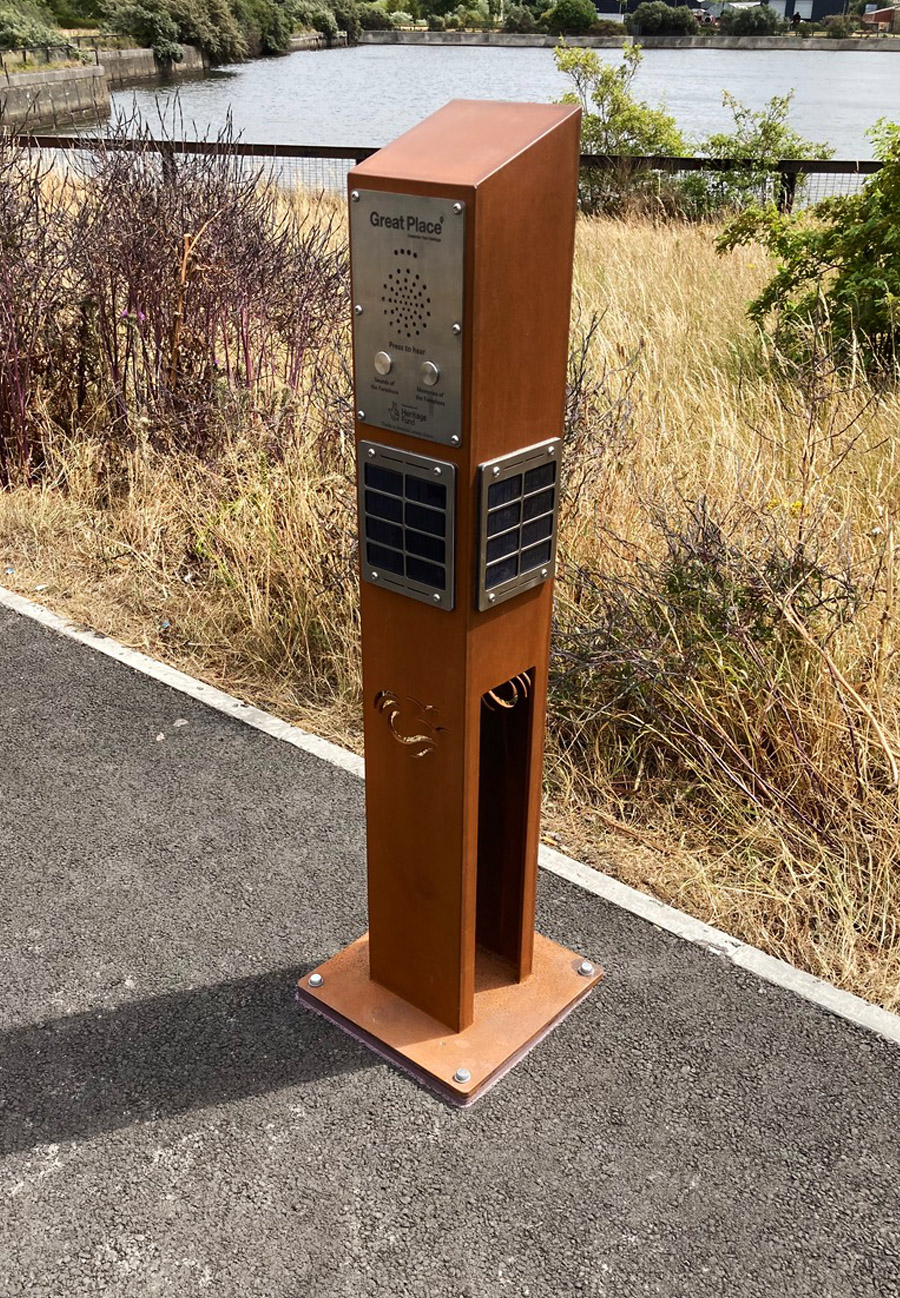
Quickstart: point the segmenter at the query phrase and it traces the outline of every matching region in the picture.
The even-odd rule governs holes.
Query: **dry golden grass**
[[[749,250],[717,258],[710,229],[585,219],[579,223],[573,331],[576,343],[595,312],[602,317],[586,367],[583,402],[569,444],[569,493],[560,537],[564,562],[557,589],[558,654],[547,768],[547,833],[561,846],[774,953],[890,1007],[900,1002],[897,665],[892,639],[895,550],[891,529],[899,495],[894,442],[900,399],[836,381],[826,363],[802,391],[777,384],[759,360],[743,310],[768,273],[762,255]],[[276,462],[259,451],[252,423],[234,429],[225,452],[208,465],[139,447],[127,457],[125,489],[110,494],[91,444],[59,441],[52,450],[61,483],[0,494],[0,580],[22,593],[331,737],[359,746],[352,464],[347,443],[313,411]],[[728,545],[768,582],[772,555],[810,555],[828,590],[844,591],[841,615],[820,613],[784,582],[757,595],[779,609],[777,637],[740,640],[710,628],[708,608],[691,624],[676,621],[648,575],[663,571],[674,535],[700,501]],[[656,677],[650,694],[622,702],[610,684],[629,663],[597,591],[596,575],[655,628]],[[577,658],[602,623],[601,666]],[[700,624],[707,638],[687,643]]]

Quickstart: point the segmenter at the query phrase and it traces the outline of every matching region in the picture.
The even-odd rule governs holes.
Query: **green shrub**
[[[105,25],[113,32],[132,37],[141,47],[150,47],[161,62],[179,62],[182,57],[179,25],[165,0],[109,0],[105,7]]]
[[[738,36],[761,36],[781,34],[787,31],[787,26],[768,4],[763,3],[755,7],[741,10],[725,10],[720,19],[720,30],[723,34]]]
[[[179,43],[199,46],[213,64],[239,61],[254,53],[283,53],[289,48],[291,34],[303,6],[289,6],[278,0],[104,0],[105,26],[112,32],[133,38],[142,45],[151,47],[160,59],[171,62],[180,58]],[[333,13],[321,1],[318,5],[305,7],[321,14],[323,23],[336,34],[337,28]]]
[[[349,43],[357,43],[362,30],[357,0],[331,0],[331,7],[334,13],[338,28],[346,32]]]
[[[510,33],[531,33],[537,30],[537,23],[533,14],[526,6],[519,4],[511,4],[507,10],[503,25],[503,31]]]
[[[47,8],[52,15],[55,22],[59,27],[70,28],[95,27],[102,21],[102,0],[47,0]]]
[[[371,31],[386,30],[392,30],[394,26],[393,20],[380,3],[360,3],[359,8],[359,18],[362,29]]]
[[[853,36],[860,26],[858,20],[846,14],[832,14],[824,18],[824,33],[828,38],[837,39],[843,39]]]
[[[598,36],[624,36],[625,32],[624,24],[614,20],[598,18],[593,24],[590,29],[590,34]]]
[[[436,32],[440,32],[445,30],[445,21],[444,17],[436,13],[429,13],[427,21],[427,27],[429,31]]]
[[[562,102],[577,104],[582,108],[582,145],[585,152],[628,156],[645,155],[681,156],[685,150],[685,144],[674,120],[663,108],[656,108],[635,99],[631,87],[643,56],[639,44],[625,47],[621,64],[604,63],[594,50],[569,47],[562,43],[554,52],[557,68],[572,80],[575,89],[563,96]]]
[[[297,0],[294,6],[294,17],[296,24],[315,31],[325,36],[330,43],[337,37],[338,27],[334,12],[321,0]]]
[[[744,164],[728,171],[690,174],[681,181],[691,215],[712,215],[756,204],[774,196],[777,164],[782,160],[803,158],[826,159],[834,155],[831,148],[803,137],[791,127],[789,117],[794,91],[782,96],[774,96],[759,110],[750,109],[727,91],[723,95],[723,103],[731,112],[734,125],[733,131],[714,133],[699,144],[698,152],[707,157],[726,160],[731,159]]]
[[[7,0],[7,3],[0,3],[0,50],[18,48],[34,47],[58,43],[61,39],[60,33],[51,26],[48,14],[40,5],[29,3],[11,3]]]
[[[592,0],[558,0],[553,6],[542,15],[541,22],[549,31],[558,34],[587,34],[597,19],[596,9]]]
[[[626,25],[629,32],[645,35],[693,35],[699,33],[699,25],[690,9],[685,5],[675,7],[662,0],[644,0],[626,20]]]
[[[461,3],[457,6],[456,15],[458,26],[462,29],[470,29],[481,30],[493,27],[493,20],[486,0],[466,0],[466,3]]]
[[[274,54],[284,53],[289,49],[294,23],[293,12],[277,0],[230,0],[235,19],[247,44],[249,53]]]
[[[655,108],[636,99],[630,88],[642,59],[640,45],[625,46],[621,65],[602,61],[595,50],[568,47],[562,43],[554,52],[557,68],[571,79],[575,89],[563,96],[563,102],[579,105],[582,109],[582,151],[589,153],[635,157],[646,155],[682,156],[685,152],[685,143],[672,117],[661,107]],[[579,200],[584,211],[621,213],[630,210],[660,210],[660,181],[654,174],[639,170],[634,164],[624,163],[613,169],[582,168],[579,187]],[[661,204],[668,211],[671,205],[667,193]]]
[[[871,374],[896,375],[900,348],[900,126],[881,120],[870,133],[883,168],[869,178],[859,193],[825,200],[808,213],[793,215],[778,212],[773,204],[746,210],[728,225],[716,244],[720,252],[759,240],[778,263],[775,275],[749,307],[750,317],[770,331],[778,350],[792,361],[807,362],[812,341],[824,339],[837,359],[848,364],[862,363]]]

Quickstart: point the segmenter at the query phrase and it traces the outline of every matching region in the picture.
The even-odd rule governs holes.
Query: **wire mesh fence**
[[[826,198],[856,193],[881,164],[873,161],[827,160],[785,160],[772,163],[727,159],[582,155],[580,197],[583,210],[616,212],[636,207],[676,214],[701,215],[736,209],[751,202],[773,201],[784,211],[809,207]],[[287,191],[296,189],[337,194],[345,191],[347,174],[355,164],[374,154],[375,148],[257,144],[224,139],[208,141],[133,139],[120,135],[106,139],[97,137],[36,135],[19,137],[20,143],[38,152],[42,160],[60,170],[88,174],[98,150],[131,150],[142,153],[144,165],[158,167],[175,177],[182,155],[222,153],[240,175],[259,174]]]
[[[618,212],[637,209],[682,215],[702,216],[737,210],[752,203],[774,202],[783,212],[809,207],[826,198],[856,193],[882,163],[869,161],[791,159],[765,163],[746,159],[714,159],[698,157],[634,157],[607,155],[581,155],[580,201],[583,209],[592,212]]]
[[[70,41],[60,43],[0,49],[0,74],[8,81],[12,73],[17,73],[30,69],[39,69],[55,63],[78,62],[98,62],[97,50],[82,51],[79,45]]]
[[[119,136],[107,139],[84,136],[35,136],[19,137],[19,142],[40,156],[42,162],[63,173],[89,176],[98,151],[132,151],[141,155],[142,164],[177,178],[180,159],[192,155],[218,155],[228,159],[229,166],[240,176],[259,175],[287,191],[298,190],[339,194],[345,191],[347,175],[354,165],[375,153],[375,148],[253,144],[235,141],[186,141],[135,139]]]

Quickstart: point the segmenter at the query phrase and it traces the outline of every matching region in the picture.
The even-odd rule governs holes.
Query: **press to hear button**
[[[377,352],[374,359],[374,366],[377,373],[383,376],[388,374],[391,371],[393,362],[391,356],[386,352],[382,350]]]
[[[423,362],[420,368],[420,380],[423,385],[430,386],[436,385],[440,376],[440,370],[438,366],[431,362]]]

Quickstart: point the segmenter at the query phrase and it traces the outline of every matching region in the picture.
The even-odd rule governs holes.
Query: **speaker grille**
[[[397,335],[404,336],[409,340],[423,336],[427,330],[431,315],[431,297],[418,269],[418,252],[408,248],[394,248],[393,253],[394,259],[392,271],[383,285],[382,303],[385,318],[389,326]]]

